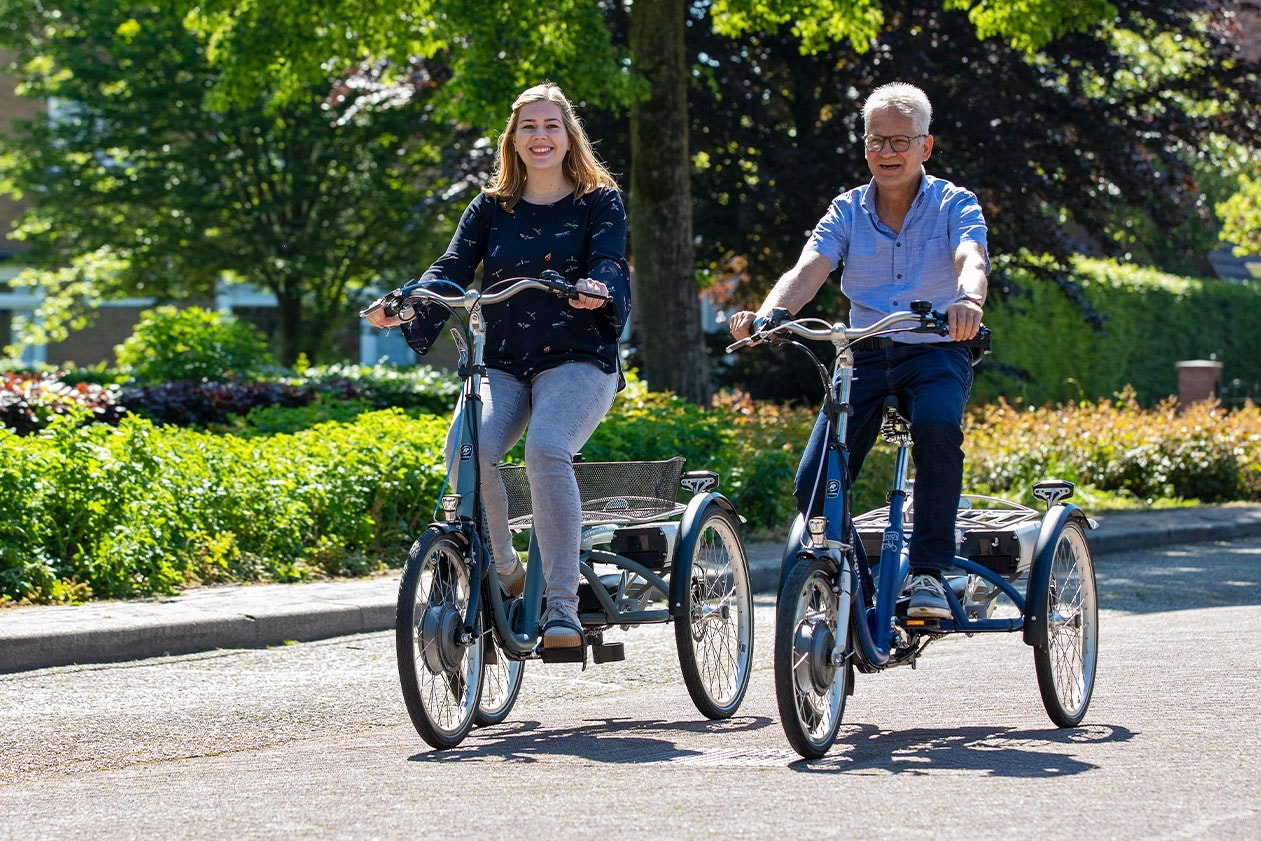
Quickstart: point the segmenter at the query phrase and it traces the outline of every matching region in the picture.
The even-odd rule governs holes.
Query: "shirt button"
[[[897,279],[901,279],[903,275],[900,273],[898,274],[897,275]]]
[[[897,247],[901,247],[902,245],[902,243],[901,242],[897,242],[896,245]]]

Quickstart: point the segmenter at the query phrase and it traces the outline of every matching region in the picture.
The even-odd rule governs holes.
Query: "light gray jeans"
[[[516,557],[507,523],[507,496],[496,466],[529,428],[525,446],[525,464],[534,506],[533,529],[541,558],[548,604],[566,604],[577,607],[578,566],[581,532],[581,501],[572,463],[573,456],[585,444],[611,406],[616,393],[618,377],[588,363],[571,362],[542,372],[526,384],[506,372],[490,368],[481,383],[480,472],[482,493],[493,557],[499,570],[510,570]],[[447,437],[447,458],[450,465],[461,407]]]

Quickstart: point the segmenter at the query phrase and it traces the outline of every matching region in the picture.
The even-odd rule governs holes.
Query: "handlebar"
[[[769,315],[756,319],[752,335],[726,346],[726,352],[730,353],[741,348],[775,340],[776,334],[791,333],[806,339],[832,342],[839,349],[859,340],[879,335],[901,332],[934,333],[947,336],[949,329],[947,315],[932,310],[928,302],[916,301],[911,303],[912,311],[901,311],[889,314],[868,327],[851,328],[840,322],[832,323],[816,318],[791,319],[787,310],[777,309]],[[912,322],[917,324],[913,327],[897,327]]]
[[[441,304],[452,310],[458,307],[470,311],[480,305],[491,305],[502,302],[527,289],[544,290],[568,299],[575,299],[583,295],[602,301],[610,301],[610,296],[587,292],[581,292],[555,270],[545,270],[538,278],[526,277],[510,278],[500,281],[494,285],[511,284],[505,288],[490,292],[481,292],[470,289],[454,295],[444,295],[421,285],[422,281],[417,280],[404,285],[376,301],[359,314],[364,317],[381,307],[387,316],[397,316],[401,310],[415,303],[430,301]]]

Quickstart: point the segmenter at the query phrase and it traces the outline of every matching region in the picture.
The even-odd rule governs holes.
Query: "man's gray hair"
[[[868,130],[872,114],[879,110],[892,109],[912,119],[916,134],[928,134],[932,116],[932,107],[926,94],[919,87],[898,81],[880,86],[870,94],[863,107],[864,132]]]

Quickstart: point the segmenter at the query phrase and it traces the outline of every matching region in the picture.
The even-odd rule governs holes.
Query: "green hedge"
[[[326,575],[356,575],[399,564],[412,537],[431,517],[444,475],[442,449],[449,418],[394,409],[358,413],[363,407],[321,402],[297,409],[256,411],[230,434],[161,426],[131,415],[117,425],[79,425],[75,416],[57,417],[46,430],[25,437],[0,431],[0,601],[48,602],[165,593],[198,582],[300,579]],[[971,410],[967,424],[965,489],[1028,501],[1031,482],[1052,476],[1077,482],[1087,510],[1182,500],[1261,500],[1261,410],[1254,405],[1228,412],[1208,402],[1179,411],[1170,403],[1146,410],[1130,395],[1113,400],[1031,409],[1000,403]],[[718,470],[724,491],[748,520],[749,533],[781,536],[794,514],[791,478],[816,412],[727,396],[706,410],[666,394],[651,393],[634,376],[583,452],[589,460],[657,459],[685,454],[689,468]],[[853,492],[856,511],[882,506],[894,460],[890,446],[876,446]]]
[[[1256,394],[1261,376],[1261,284],[1197,280],[1107,261],[1081,259],[1074,265],[1074,279],[1082,286],[1085,298],[1104,318],[1103,332],[1096,332],[1055,284],[1034,279],[1027,270],[1010,269],[1005,279],[1029,294],[1009,296],[987,309],[985,320],[995,333],[994,354],[980,367],[972,404],[992,403],[1000,396],[1032,406],[1112,397],[1131,386],[1140,404],[1150,407],[1178,391],[1176,361],[1215,358],[1223,363],[1223,383],[1241,380],[1247,393]],[[1001,374],[999,368],[1010,366],[1029,374],[1021,383]],[[1000,271],[992,282],[997,283],[1005,276]]]
[[[60,601],[166,593],[189,583],[235,580],[293,580],[318,575],[360,574],[399,562],[418,528],[430,519],[443,474],[441,452],[447,421],[430,416],[410,417],[396,409],[362,414],[352,423],[324,423],[300,432],[262,437],[240,437],[158,426],[138,417],[127,417],[117,426],[77,426],[72,418],[60,419],[40,434],[24,438],[0,431],[0,600]]]

